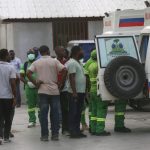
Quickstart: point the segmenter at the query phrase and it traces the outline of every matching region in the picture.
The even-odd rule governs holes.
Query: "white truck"
[[[136,10],[118,11],[109,16],[104,19],[104,34],[100,36],[96,36],[96,47],[98,55],[99,72],[98,79],[98,85],[99,89],[98,91],[102,98],[102,100],[112,100],[123,99],[127,100],[132,99],[133,102],[137,101],[144,105],[145,100],[150,102],[150,39],[149,41],[150,33],[150,8],[147,8],[143,10]]]

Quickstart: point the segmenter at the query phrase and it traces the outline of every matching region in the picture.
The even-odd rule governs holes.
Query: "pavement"
[[[70,139],[69,137],[60,135],[60,141],[56,142],[49,141],[49,142],[44,143],[40,141],[40,127],[38,123],[35,128],[29,129],[27,127],[28,121],[27,110],[26,106],[23,106],[23,107],[16,109],[16,113],[12,129],[13,129],[13,133],[15,134],[15,138],[13,138],[11,143],[0,146],[0,150],[49,150],[47,149],[54,150],[149,150],[150,148],[150,114],[147,112],[136,112],[130,109],[127,111],[126,118],[126,126],[132,129],[132,133],[128,133],[124,134],[120,133],[114,133],[113,129],[114,127],[114,114],[113,107],[111,107],[108,114],[107,119],[106,129],[112,133],[112,135],[108,137],[99,137],[91,136],[88,132],[84,132],[89,136],[87,138],[83,139]]]

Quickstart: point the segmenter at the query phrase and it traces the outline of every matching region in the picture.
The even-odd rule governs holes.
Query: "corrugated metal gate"
[[[87,40],[88,38],[88,22],[86,21],[59,21],[61,22],[58,21],[54,22],[53,23],[53,41],[54,47],[62,45],[63,46],[67,46],[68,41],[73,40]]]

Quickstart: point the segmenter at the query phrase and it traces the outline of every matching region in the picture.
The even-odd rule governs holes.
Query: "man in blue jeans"
[[[63,85],[65,81],[67,72],[64,66],[58,60],[54,59],[49,56],[50,52],[49,48],[46,46],[41,46],[39,50],[42,57],[38,60],[33,63],[32,64],[28,70],[27,72],[27,76],[30,81],[38,88],[39,100],[40,115],[41,131],[41,141],[48,141],[49,137],[48,122],[48,117],[49,107],[50,105],[51,113],[50,115],[51,121],[52,138],[51,139],[56,141],[59,140],[59,118],[60,96],[59,87],[60,89]],[[60,83],[58,81],[58,75],[61,71],[62,75],[62,79]],[[35,73],[37,74],[37,80],[35,80],[32,78],[32,74]]]
[[[71,51],[71,58],[68,62],[67,65],[69,80],[68,93],[69,91],[69,123],[70,137],[73,138],[83,138],[87,136],[82,133],[81,134],[80,127],[81,115],[84,102],[85,97],[86,83],[86,76],[85,78],[83,67],[81,63],[80,64],[80,59],[84,58],[83,57],[83,53],[82,49],[78,46],[74,46]]]

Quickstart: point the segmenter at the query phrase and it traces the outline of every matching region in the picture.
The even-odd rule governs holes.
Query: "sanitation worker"
[[[36,59],[34,51],[30,50],[27,54],[28,61],[24,63],[25,64],[21,66],[20,74],[21,78],[21,81],[24,83],[25,87],[25,92],[27,100],[28,109],[29,121],[28,128],[31,128],[36,126],[36,111],[38,103],[38,96],[37,89],[28,79],[26,75],[28,69],[31,65]],[[33,74],[33,77],[36,78],[36,74]]]
[[[107,101],[102,101],[100,96],[97,96],[97,83],[98,67],[96,50],[94,50],[91,54],[90,63],[90,65],[87,61],[88,65],[86,66],[85,67],[86,71],[88,74],[90,78],[91,85],[90,94],[90,103],[88,103],[92,106],[89,106],[91,109],[90,126],[91,130],[91,134],[99,136],[106,136],[110,135],[110,133],[105,131],[105,122],[107,113],[108,103]],[[113,129],[117,132],[121,132],[126,133],[131,132],[131,130],[125,127],[124,123],[126,106],[127,105],[127,101],[122,100],[118,100],[116,101],[115,102],[115,129]],[[93,62],[91,62],[92,59]]]
[[[91,54],[91,58],[90,59],[85,66],[86,73],[89,75],[91,87],[90,90],[90,100],[89,107],[91,112],[90,121],[90,130],[92,135],[102,136],[106,136],[110,135],[110,133],[105,131],[105,121],[107,112],[107,108],[108,104],[107,102],[103,102],[100,97],[101,96],[97,96],[97,84],[98,66],[97,59],[96,50],[93,50]]]

